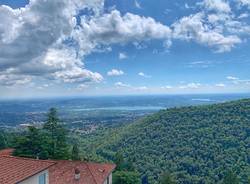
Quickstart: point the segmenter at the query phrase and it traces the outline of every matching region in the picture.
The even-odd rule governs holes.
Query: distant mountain
[[[114,130],[104,130],[92,135],[82,138],[83,150],[86,156],[96,154],[96,158],[112,159],[115,152],[121,151],[126,159],[132,160],[136,169],[143,175],[147,175],[151,183],[155,183],[158,177],[161,172],[169,172],[176,176],[178,183],[189,184],[218,183],[222,181],[226,171],[231,170],[236,174],[241,182],[245,184],[250,174],[250,99],[243,100],[211,105],[182,107],[180,108],[173,108],[161,111],[138,121]]]

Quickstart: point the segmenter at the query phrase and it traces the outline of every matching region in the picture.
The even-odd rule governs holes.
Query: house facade
[[[113,164],[105,164],[86,162],[79,161],[59,160],[55,161],[47,160],[41,160],[33,159],[11,156],[12,151],[9,149],[0,151],[0,184],[112,184],[112,173],[116,166]]]
[[[34,175],[34,176],[29,177],[26,179],[18,183],[19,184],[49,184],[49,174],[48,169],[47,169],[43,171]]]

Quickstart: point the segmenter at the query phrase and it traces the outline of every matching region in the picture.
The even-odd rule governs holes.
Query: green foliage
[[[130,171],[131,172],[125,171],[118,171],[113,174],[113,184],[140,184],[140,178],[139,173]]]
[[[177,183],[169,173],[163,173],[160,177],[160,184],[176,184]]]
[[[6,137],[4,132],[2,131],[0,131],[0,150],[6,148],[7,146]]]
[[[48,115],[48,119],[46,123],[45,124],[43,129],[38,129],[34,127],[29,127],[27,132],[25,132],[21,135],[16,137],[15,144],[15,150],[14,155],[19,156],[36,158],[38,157],[42,159],[66,159],[70,158],[69,149],[69,147],[67,143],[67,134],[66,129],[65,129],[59,124],[59,120],[57,116],[56,110],[53,108],[49,111]]]
[[[231,171],[229,171],[226,173],[225,178],[224,178],[222,183],[225,184],[239,184],[239,181],[236,174],[230,170]]]
[[[223,174],[227,168],[233,168],[237,174],[238,178],[241,183],[247,183],[250,171],[250,149],[249,145],[250,139],[250,99],[212,105],[176,108],[161,111],[153,115],[138,121],[119,128],[115,128],[111,130],[104,129],[87,136],[80,140],[84,154],[93,156],[90,159],[103,160],[113,160],[114,155],[119,151],[123,154],[125,161],[133,156],[133,164],[135,168],[141,175],[147,175],[150,183],[156,183],[162,171],[168,171],[176,177],[178,183],[194,184],[205,183],[219,183],[223,181]]]
[[[146,174],[145,176],[142,177],[142,182],[140,183],[145,184],[149,184],[148,178]]]
[[[114,162],[116,165],[116,170],[119,171],[123,170],[124,168],[123,169],[124,165],[124,160],[123,156],[121,152],[117,152],[114,157]]]
[[[16,145],[14,154],[16,155],[28,157],[32,157],[34,158],[39,157],[39,159],[42,155],[42,152],[44,143],[41,141],[45,141],[44,140],[40,138],[42,137],[41,134],[40,130],[34,127],[30,127],[29,126],[28,131],[25,135],[20,136],[16,138]]]
[[[49,158],[56,159],[68,159],[70,155],[69,154],[69,147],[67,144],[67,137],[66,139],[67,134],[66,129],[62,127],[62,126],[59,122],[59,120],[56,109],[54,108],[52,108],[49,110],[47,122],[44,125],[43,129],[47,131],[48,143],[49,144],[48,148]]]
[[[80,160],[79,149],[77,144],[75,143],[73,146],[72,150],[72,154],[70,155],[72,155],[71,158],[73,160]]]

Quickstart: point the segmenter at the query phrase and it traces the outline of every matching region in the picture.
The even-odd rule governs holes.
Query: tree
[[[49,148],[48,153],[49,153],[49,157],[53,159],[68,159],[69,157],[69,149],[66,140],[67,134],[66,130],[60,123],[60,121],[57,114],[57,110],[55,108],[51,108],[48,113],[47,118],[48,116],[47,121],[44,125],[43,129],[47,132]]]
[[[148,178],[146,174],[145,176],[142,177],[142,182],[140,183],[145,184],[149,184]]]
[[[113,183],[116,184],[140,184],[140,177],[138,173],[136,172],[120,171],[118,171],[114,173],[113,179]]]
[[[124,163],[124,159],[122,153],[118,151],[115,155],[114,158],[114,162],[116,165],[116,169],[117,171],[121,171],[123,169]]]
[[[75,143],[73,146],[72,151],[72,155],[71,156],[72,160],[80,160],[79,151],[78,145]]]
[[[6,148],[7,144],[6,142],[6,138],[4,132],[1,132],[0,130],[0,150]]]
[[[225,184],[239,184],[239,181],[236,174],[232,171],[231,170],[227,172],[224,178],[222,183]]]
[[[160,178],[160,184],[175,184],[178,183],[174,180],[176,179],[172,179],[174,178],[170,175],[172,174],[170,174],[167,172],[168,173],[163,173]]]
[[[17,137],[16,141],[16,145],[14,155],[21,156],[36,158],[36,157],[40,157],[40,155],[42,151],[42,147],[43,143],[42,144],[43,138],[42,140],[40,130],[32,126],[30,126],[29,128],[28,126],[28,131],[26,135],[21,136]]]

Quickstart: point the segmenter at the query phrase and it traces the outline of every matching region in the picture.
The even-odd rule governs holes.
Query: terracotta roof
[[[6,156],[0,156],[0,183],[3,184],[15,184],[24,180],[42,171],[47,169],[51,166],[55,164],[55,162],[49,161],[44,161],[32,159],[18,157]]]
[[[0,152],[0,156],[11,156],[14,151],[14,149],[9,148],[7,149],[1,150]]]
[[[115,168],[116,166],[113,164],[104,164],[90,163],[78,161],[57,161],[57,164],[49,168],[49,178],[50,184],[63,184],[67,183],[74,184],[103,184],[106,179]],[[78,169],[80,172],[80,179],[78,180],[74,179],[75,173],[75,169]]]
[[[11,156],[14,150],[12,149],[6,149],[1,151],[0,152],[0,184],[15,184],[24,180],[44,170],[49,169],[49,178],[50,184],[63,184],[67,183],[74,184],[103,184],[106,179],[115,168],[116,166],[113,164],[102,164],[85,162],[77,161],[66,161],[68,160],[55,161],[39,160],[27,158],[17,157]],[[75,169],[78,169],[80,172],[80,179],[78,180],[75,179]]]

